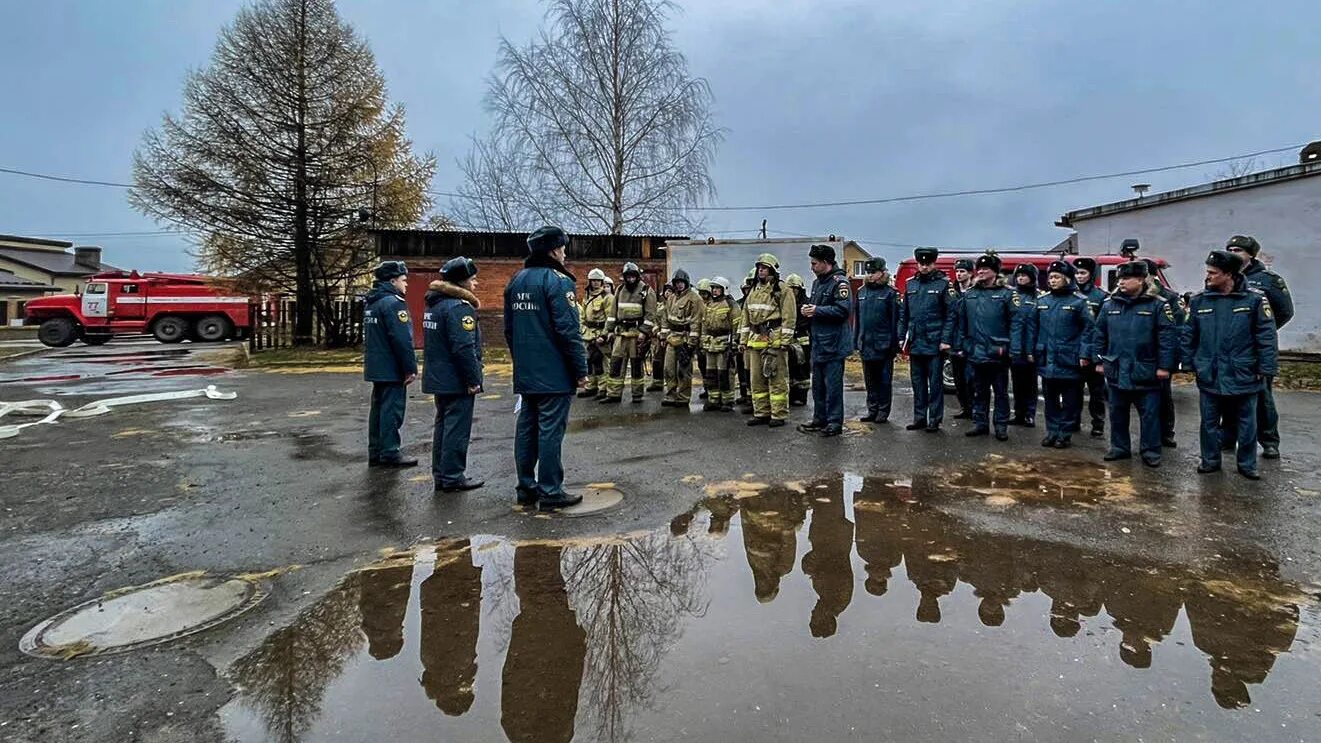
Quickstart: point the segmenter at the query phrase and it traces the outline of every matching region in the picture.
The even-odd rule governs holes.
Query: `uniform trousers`
[[[813,421],[832,427],[843,427],[843,389],[845,360],[841,359],[813,360],[811,371],[811,386],[814,406],[813,411]]]
[[[1013,414],[1015,419],[1031,421],[1035,419],[1039,392],[1037,364],[1029,362],[1015,362],[1011,368],[1012,382]]]
[[[1218,395],[1200,390],[1199,401],[1201,422],[1200,429],[1200,444],[1202,465],[1219,466],[1221,462],[1221,442],[1225,437],[1237,443],[1236,463],[1239,469],[1253,471],[1257,469],[1257,453],[1258,433],[1257,428],[1259,395],[1255,393],[1243,395]],[[1222,429],[1222,420],[1226,421],[1226,427]]]
[[[610,375],[607,385],[608,394],[612,397],[622,397],[626,367],[631,376],[632,395],[634,399],[641,399],[645,393],[644,358],[647,344],[640,342],[638,334],[616,336],[612,350]]]
[[[1069,426],[1079,417],[1078,400],[1078,389],[1082,384],[1081,380],[1060,378],[1042,378],[1047,436],[1056,439],[1066,438],[1070,435]]]
[[[454,395],[436,394],[434,398],[436,413],[433,431],[432,452],[432,471],[435,484],[442,487],[460,486],[465,480],[465,473],[473,419],[475,396],[466,394]]]
[[[914,394],[914,421],[930,425],[939,425],[943,419],[944,408],[943,359],[940,355],[910,355],[910,373]]]
[[[888,355],[880,359],[872,360],[863,359],[862,364],[867,398],[868,414],[873,416],[880,420],[887,420],[890,414],[892,405],[894,356]]]
[[[989,429],[989,423],[993,423],[996,433],[1006,431],[1010,417],[1010,408],[1008,390],[1008,365],[1002,362],[994,361],[987,363],[970,362],[973,376],[973,403],[972,418],[975,429]],[[990,409],[992,394],[994,398],[994,412],[992,417]]]
[[[519,490],[543,499],[562,499],[564,495],[563,485],[564,475],[561,459],[562,443],[574,393],[562,394],[521,394],[522,404],[516,423],[515,434],[515,460]]]
[[[400,450],[401,442],[400,431],[405,419],[407,395],[407,386],[401,382],[374,382],[369,411],[368,434],[368,453],[369,461],[396,461],[400,459]]]
[[[1160,458],[1162,449],[1159,408],[1160,404],[1160,388],[1125,390],[1112,387],[1107,390],[1111,429],[1110,436],[1110,450],[1122,456],[1129,456],[1132,452],[1130,429],[1130,410],[1135,407],[1138,411],[1140,432],[1140,451],[1142,456]]]

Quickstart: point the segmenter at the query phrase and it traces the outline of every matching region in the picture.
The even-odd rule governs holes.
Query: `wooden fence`
[[[249,306],[253,324],[248,340],[250,350],[256,351],[294,346],[294,332],[297,304],[294,299],[281,296],[268,298]],[[313,314],[312,342],[316,345],[356,346],[363,342],[363,302],[343,298],[332,303],[332,323],[326,323],[319,314]],[[338,338],[333,331],[338,328]]]

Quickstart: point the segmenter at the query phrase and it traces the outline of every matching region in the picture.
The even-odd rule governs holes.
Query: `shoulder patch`
[[[409,313],[405,310],[401,310],[397,312],[397,316],[400,322],[405,323],[409,322]]]
[[[474,317],[470,315],[466,315],[461,320],[461,326],[465,331],[470,332],[474,331],[476,327],[476,321]]]
[[[849,286],[847,282],[841,281],[838,286],[838,294],[839,298],[843,299],[847,299],[849,296]]]
[[[1262,306],[1263,314],[1266,318],[1271,319],[1273,318],[1273,312],[1268,302],[1261,302]]]

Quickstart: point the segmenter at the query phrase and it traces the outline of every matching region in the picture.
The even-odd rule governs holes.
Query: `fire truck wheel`
[[[89,334],[85,333],[82,339],[85,344],[93,346],[99,346],[108,343],[112,338],[112,336],[108,334]]]
[[[170,344],[181,342],[186,336],[188,329],[188,324],[180,317],[168,316],[160,319],[154,324],[152,333],[158,342]]]
[[[214,342],[223,341],[230,333],[229,321],[222,315],[205,316],[196,322],[195,332],[197,339],[204,342]]]
[[[78,337],[77,327],[72,319],[60,317],[47,319],[39,326],[38,335],[40,342],[49,347],[66,347],[72,344]]]

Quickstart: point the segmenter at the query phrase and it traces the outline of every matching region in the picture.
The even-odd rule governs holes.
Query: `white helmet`
[[[708,281],[713,288],[717,286],[728,293],[729,287],[729,281],[725,277],[719,276],[715,276]]]
[[[614,280],[608,276],[604,279],[605,284],[609,286],[613,287],[615,284]]]
[[[594,268],[589,272],[588,277],[589,280],[597,280],[606,281],[607,277],[603,270],[599,268]]]

